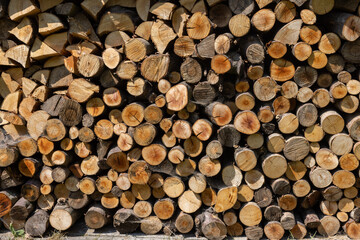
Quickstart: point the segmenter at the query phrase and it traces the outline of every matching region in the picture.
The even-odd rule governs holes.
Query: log
[[[221,239],[225,238],[227,233],[227,229],[223,221],[222,221],[215,215],[209,212],[204,212],[203,214],[196,216],[195,220],[195,224],[197,227],[197,234],[201,234],[200,233],[209,239]]]
[[[0,216],[2,217],[8,214],[11,210],[11,209],[19,199],[16,193],[10,190],[0,191]]]
[[[266,207],[264,213],[264,218],[269,221],[280,221],[280,219],[282,215],[282,211],[280,207],[275,205],[270,205]]]
[[[270,68],[270,75],[274,80],[282,82],[286,81],[294,77],[295,73],[295,69],[294,65],[290,61],[283,59],[276,59],[272,61]]]
[[[299,216],[295,215],[295,219],[296,221],[295,225],[290,231],[293,236],[298,239],[300,239],[304,238],[307,234],[307,230],[304,224],[299,218]]]
[[[285,231],[282,226],[280,222],[276,221],[270,221],[265,225],[264,230],[265,235],[270,239],[281,239],[285,233]]]
[[[25,226],[25,230],[30,236],[35,237],[40,237],[44,235],[48,227],[49,223],[49,215],[46,211],[39,209],[37,210],[36,210],[34,214],[26,221]]]
[[[63,231],[69,229],[76,221],[80,216],[80,211],[76,211],[67,204],[64,199],[59,199],[49,217],[49,222],[51,226],[60,231]]]
[[[199,209],[202,203],[201,200],[200,195],[197,194],[190,190],[186,190],[188,191],[183,192],[179,198],[178,199],[178,205],[181,210],[186,213],[193,213]]]
[[[175,228],[176,226],[177,231],[184,234],[189,232],[193,229],[194,223],[193,217],[190,215],[186,213],[182,212],[180,212],[176,219],[175,224]]]
[[[284,149],[284,154],[286,158],[293,161],[297,161],[302,159],[306,157],[308,155],[309,151],[309,143],[305,138],[301,137],[292,137],[285,142]]]
[[[287,50],[286,45],[282,43],[277,41],[273,41],[267,48],[267,52],[271,57],[276,59],[281,58],[286,54]]]
[[[103,206],[108,209],[112,209],[116,208],[119,204],[120,201],[121,203],[121,205],[125,207],[125,206],[128,207],[125,201],[130,200],[125,197],[126,196],[127,196],[126,194],[122,195],[119,202],[119,198],[117,197],[112,193],[106,193],[102,195],[100,201],[102,206]],[[134,207],[133,206],[135,202],[135,198],[132,196],[134,195],[129,195],[133,197],[133,199],[129,199],[132,201],[128,203],[130,207]],[[130,194],[132,193],[130,192],[129,192]],[[127,200],[124,200],[125,199]]]
[[[338,219],[332,216],[325,216],[320,220],[320,224],[317,229],[320,234],[326,237],[331,236],[332,236],[335,234],[336,234],[340,227],[340,223]]]
[[[280,219],[281,224],[285,230],[289,230],[293,229],[296,223],[295,217],[293,213],[289,212],[283,212],[282,216],[281,217],[281,221]]]
[[[174,215],[175,207],[174,202],[170,199],[160,199],[154,204],[154,208],[153,209],[155,214],[158,218],[162,220],[166,220],[172,217],[173,213]]]
[[[263,187],[258,190],[255,191],[254,195],[254,199],[256,203],[257,203],[259,207],[264,208],[270,205],[273,200],[272,193],[269,187]]]
[[[240,211],[240,215],[239,216],[241,223],[242,223],[246,226],[250,226],[248,227],[254,226],[260,223],[262,219],[262,214],[260,208],[257,204],[253,202],[250,202],[245,205],[244,205]]]
[[[94,204],[88,209],[85,215],[85,222],[88,227],[92,229],[97,229],[101,228],[106,225],[110,223],[111,220],[110,215],[107,209],[98,204]]]
[[[10,165],[16,161],[18,160],[19,153],[17,148],[11,147],[9,148],[1,147],[0,151],[1,159],[0,166],[2,167],[6,167]]]
[[[295,6],[292,2],[288,1],[280,1],[276,6],[274,10],[275,14],[277,20],[283,23],[288,23],[294,19],[296,14],[296,10]]]
[[[144,233],[148,235],[153,235],[157,233],[163,228],[161,220],[158,217],[154,216],[149,216],[141,221],[140,226],[141,231]]]
[[[247,238],[252,239],[260,239],[262,238],[264,233],[263,228],[262,228],[258,226],[253,226],[249,227],[246,227],[245,230],[245,234]]]
[[[280,178],[278,179],[273,181],[271,185],[271,187],[274,193],[278,195],[282,195],[286,194],[290,192],[290,185],[289,180],[288,180],[284,178]]]
[[[300,61],[304,61],[308,59],[311,55],[312,53],[312,49],[310,45],[304,42],[297,42],[292,48],[292,53],[295,57],[296,59]]]
[[[68,199],[68,205],[74,209],[76,210],[84,208],[84,207],[90,203],[90,199],[89,199],[88,195],[87,195],[81,191],[74,191],[76,192],[71,192]]]
[[[244,14],[237,14],[232,17],[229,22],[229,28],[231,33],[236,37],[241,37],[246,35],[249,31],[251,26],[249,17],[248,17]]]
[[[300,11],[300,16],[304,23],[307,24],[315,24],[317,20],[317,16],[316,15],[312,10],[308,9],[304,9]]]
[[[30,202],[24,198],[22,197],[14,204],[9,213],[11,218],[15,220],[26,220],[30,214],[31,214],[34,209],[34,205]]]
[[[229,123],[230,123],[232,117],[232,113],[230,109],[227,105],[219,103],[220,102],[213,102],[205,108],[205,111],[210,118],[213,123],[219,126],[223,126],[228,124]]]
[[[205,176],[200,173],[195,173],[189,180],[189,182],[188,182],[190,190],[191,190],[196,193],[200,194],[201,193],[206,190],[206,185],[207,185]]]
[[[1,182],[1,187],[2,189],[6,189],[17,186],[21,185],[25,182],[23,177],[21,173],[19,172],[17,168],[9,166],[2,171],[0,176]]]
[[[134,215],[134,212],[130,209],[120,208],[114,215],[113,220],[113,224],[117,231],[118,231],[123,234],[125,233],[129,233],[133,232],[139,227],[140,223],[140,219]]]
[[[266,9],[261,9],[254,14],[251,20],[252,25],[259,31],[264,32],[271,30],[275,23],[276,18],[276,12],[275,14],[272,10]]]
[[[332,18],[329,22],[329,29],[331,29],[339,36],[343,39],[351,42],[356,40],[359,36],[356,31],[355,29],[359,28],[358,27],[359,17],[349,13],[338,12],[340,13],[332,13],[332,17],[336,18]]]

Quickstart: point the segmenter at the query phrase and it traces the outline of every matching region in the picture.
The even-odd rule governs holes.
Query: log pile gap
[[[360,239],[360,199],[359,195],[360,125],[359,103],[360,85],[360,0],[74,0],[0,0],[0,208],[1,228],[23,229],[32,237],[44,236],[53,229],[65,232],[81,219],[90,229],[100,229],[110,224],[122,234],[140,232],[149,235],[160,233],[168,235],[189,233],[215,240],[245,235],[249,239],[280,239],[288,235],[297,240],[319,234],[326,238],[343,232],[353,239]]]

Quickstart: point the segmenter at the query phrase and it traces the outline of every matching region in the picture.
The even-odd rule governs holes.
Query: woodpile
[[[142,232],[149,235],[162,232],[168,235],[192,233],[212,240],[245,235],[249,239],[281,239],[287,234],[296,239],[312,236],[315,232],[327,238],[343,231],[351,238],[360,239],[360,199],[359,195],[360,125],[359,105],[360,83],[360,0],[123,0],[0,0],[0,216],[5,228],[23,229],[32,237],[44,236],[50,228],[64,232],[83,219],[89,228],[96,229],[112,224],[120,233]]]

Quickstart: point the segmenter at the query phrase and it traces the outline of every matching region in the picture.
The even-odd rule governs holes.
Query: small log
[[[28,219],[25,224],[25,229],[26,233],[33,237],[40,237],[44,235],[48,227],[49,223],[49,214],[45,211],[41,209],[37,209],[34,214],[29,218]]]
[[[281,239],[285,233],[285,231],[280,222],[276,221],[270,221],[265,225],[264,230],[265,235],[270,239]]]
[[[355,177],[353,173],[349,171],[345,170],[337,170],[333,175],[333,184],[338,187],[342,189],[352,187],[355,183]]]
[[[314,25],[309,25],[311,26],[303,26],[300,31],[300,39],[304,42],[310,45],[313,45],[319,42],[321,38],[322,34],[318,27]]]
[[[274,193],[278,195],[282,195],[286,194],[290,192],[291,188],[289,180],[288,180],[284,178],[280,178],[278,179],[273,181],[271,185],[272,190]]]
[[[223,126],[228,124],[229,123],[230,123],[232,117],[232,113],[230,109],[227,105],[219,103],[220,102],[214,102],[206,107],[205,110],[205,111],[210,118],[213,123],[219,126]]]
[[[250,36],[246,36],[242,41],[239,42],[241,43],[243,47],[241,48],[248,61],[253,64],[257,64],[261,63],[264,59],[265,57],[265,53],[263,44],[259,38],[257,36],[249,35]]]
[[[291,212],[283,212],[282,216],[281,217],[281,221],[280,219],[281,224],[285,230],[289,230],[293,229],[296,223],[295,217],[293,213]]]
[[[199,235],[200,233],[209,239],[222,239],[226,238],[227,230],[226,226],[222,220],[215,215],[209,212],[205,212],[200,215],[196,216],[195,221],[195,222],[197,229],[197,233],[195,234]],[[213,230],[216,229],[216,231]]]
[[[85,222],[88,227],[92,229],[97,229],[101,228],[106,225],[110,223],[110,215],[107,209],[98,204],[94,204],[88,209],[85,215]]]
[[[21,160],[20,161],[18,165],[19,170],[21,174],[27,177],[33,177],[36,173],[41,165],[39,161],[33,158],[25,158]]]
[[[293,45],[292,49],[292,53],[295,57],[296,59],[300,61],[304,61],[308,59],[311,55],[312,53],[312,49],[310,45],[304,42],[297,42],[297,43]]]
[[[112,209],[116,208],[119,204],[120,201],[121,201],[123,206],[125,207],[126,205],[126,203],[124,203],[124,199],[122,194],[121,198],[119,202],[119,198],[116,196],[111,192],[110,192],[102,195],[100,201],[102,206],[108,209]],[[133,203],[131,203],[131,206],[132,208],[135,202],[135,199],[133,199]]]
[[[0,191],[0,216],[2,217],[8,214],[11,210],[11,209],[15,204],[18,200],[19,198],[16,193],[10,190]]]
[[[254,195],[254,199],[258,206],[262,208],[264,208],[270,205],[273,200],[272,192],[271,192],[270,188],[266,187],[263,187],[255,191]]]
[[[84,192],[77,190],[79,191],[71,192],[68,199],[68,205],[72,208],[76,210],[84,208],[84,207],[90,203],[90,201],[89,197],[86,193],[82,193]]]
[[[194,173],[194,175],[190,177],[189,182],[188,182],[190,190],[191,190],[196,193],[200,194],[201,193],[206,190],[206,185],[207,185],[205,176],[200,173]]]
[[[123,234],[125,233],[129,233],[133,232],[139,227],[140,223],[140,219],[134,215],[134,213],[131,209],[127,209],[124,208],[120,209],[115,213],[113,222],[114,226],[117,230],[118,231]]]
[[[154,208],[153,209],[155,214],[158,218],[162,220],[166,220],[172,217],[173,213],[174,215],[175,207],[174,202],[170,199],[160,199],[154,204]]]
[[[241,222],[242,223],[246,226],[254,226],[258,225],[261,221],[262,219],[262,215],[260,207],[255,203],[253,202],[249,202],[241,208],[239,217]]]
[[[259,31],[264,32],[266,32],[272,29],[275,23],[276,18],[276,13],[269,9],[261,9],[254,14],[251,20],[252,25]]]
[[[128,174],[129,180],[130,182],[134,184],[145,184],[148,182],[151,173],[147,164],[145,161],[138,161],[135,163],[131,164],[128,170],[129,176]]]
[[[286,45],[280,42],[276,41],[272,41],[270,45],[267,48],[267,52],[271,57],[276,59],[281,58],[286,54],[287,50]]]
[[[246,183],[252,190],[256,190],[260,188],[264,185],[265,179],[264,175],[258,170],[254,169],[251,170],[245,173],[245,175],[244,179]]]
[[[186,213],[193,213],[199,209],[202,203],[201,200],[200,195],[199,195],[195,193],[190,190],[188,190],[184,192],[183,193],[178,199],[178,205],[181,210]],[[165,182],[164,185],[165,187]]]
[[[158,217],[154,216],[150,216],[146,218],[141,220],[140,227],[141,231],[147,235],[153,235],[157,233],[161,230],[163,226],[161,221]]]
[[[302,212],[303,220],[304,218],[304,223],[307,228],[313,229],[317,228],[320,224],[320,221],[318,216],[315,211],[311,209],[307,209],[306,211]]]
[[[40,195],[40,190],[41,182],[35,179],[30,179],[32,180],[28,180],[25,184],[22,185],[21,190],[21,196],[25,198],[27,200],[31,202],[33,202],[37,200]]]
[[[287,164],[286,160],[282,155],[278,154],[271,154],[266,156],[265,156],[262,162],[262,169],[264,174],[268,177],[272,179],[275,179],[280,177],[286,172],[287,168]],[[285,147],[284,150],[285,152]]]
[[[30,214],[31,214],[34,209],[34,205],[30,202],[24,198],[22,197],[14,204],[9,213],[11,218],[15,220],[26,220]]]
[[[18,160],[19,152],[17,148],[11,147],[5,148],[7,147],[1,147],[0,150],[0,154],[1,158],[0,165],[2,167],[6,167],[10,165]]]
[[[326,55],[322,52],[318,50],[315,50],[310,56],[307,60],[308,64],[312,67],[316,69],[320,69],[324,68],[327,64],[328,60]]]
[[[318,226],[317,231],[323,236],[327,237],[332,236],[336,234],[340,228],[340,224],[339,220],[335,217],[331,216],[323,216],[320,221],[320,225]]]
[[[245,230],[245,235],[248,239],[252,239],[257,240],[262,238],[264,233],[263,228],[258,226],[252,226],[250,227],[246,227]]]
[[[274,80],[282,82],[286,81],[294,77],[295,73],[295,68],[292,62],[289,61],[284,59],[276,59],[272,61],[270,68],[270,75]]]
[[[292,137],[285,142],[284,150],[284,154],[287,159],[294,161],[296,161],[300,160],[304,158],[308,155],[309,151],[309,143],[305,138],[301,137]]]
[[[77,211],[72,208],[66,203],[64,199],[59,199],[52,212],[50,215],[49,220],[51,226],[58,230],[63,231],[69,229],[77,220],[80,216],[80,211]]]
[[[312,169],[309,174],[310,179],[314,186],[320,188],[324,188],[330,185],[332,181],[332,177],[331,173],[327,170],[319,167]]]
[[[181,211],[177,217],[176,216],[175,226],[177,230],[178,231],[183,234],[190,232],[193,229],[194,223],[193,217],[189,214],[182,212]]]
[[[282,211],[280,207],[275,205],[270,205],[268,206],[267,206],[264,212],[264,218],[269,221],[280,221],[280,219],[282,215]]]
[[[236,37],[241,37],[246,35],[249,31],[251,26],[249,17],[248,17],[244,14],[237,14],[232,17],[229,22],[229,28],[231,33]]]
[[[139,201],[134,205],[133,210],[135,215],[140,218],[145,218],[149,216],[150,216],[151,213],[153,208],[151,203],[150,203],[147,201]]]

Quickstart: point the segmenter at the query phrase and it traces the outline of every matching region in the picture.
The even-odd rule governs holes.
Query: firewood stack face
[[[135,0],[0,0],[0,216],[5,228],[24,229],[31,237],[43,236],[51,228],[64,232],[81,219],[93,230],[112,224],[120,233],[142,232],[149,235],[162,232],[168,235],[191,233],[213,239],[244,235],[250,239],[280,239],[290,233],[293,238],[300,239],[318,233],[325,237],[333,236],[343,229],[350,238],[360,239],[360,201],[359,192],[360,128],[359,99],[360,89],[360,0],[171,0],[165,1]]]

